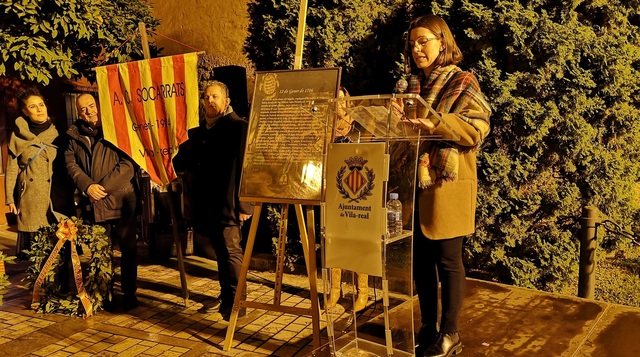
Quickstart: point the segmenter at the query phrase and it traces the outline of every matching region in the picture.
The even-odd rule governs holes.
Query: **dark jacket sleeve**
[[[180,172],[193,171],[195,165],[194,158],[193,142],[192,138],[194,134],[193,129],[189,131],[189,137],[186,141],[179,145],[178,152],[172,161],[174,168],[176,172]]]
[[[132,182],[135,172],[135,165],[126,155],[115,148],[113,148],[103,140],[103,144],[108,146],[104,149],[113,150],[117,158],[117,162],[114,166],[113,169],[102,178],[99,183],[104,187],[107,193],[111,194]]]
[[[74,183],[67,171],[65,159],[65,153],[68,146],[69,136],[63,133],[54,140],[53,144],[58,147],[57,153],[53,163],[53,172],[51,180],[51,200],[54,211],[65,215],[69,217],[75,215],[74,195],[75,187]]]
[[[64,154],[65,162],[68,173],[72,180],[74,184],[82,193],[86,193],[86,191],[90,185],[95,183],[78,163],[78,159],[76,159],[76,151],[79,155],[83,150],[75,140],[76,139],[70,139]]]

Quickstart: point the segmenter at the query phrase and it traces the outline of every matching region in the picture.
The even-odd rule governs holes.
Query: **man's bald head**
[[[89,123],[94,127],[98,127],[101,125],[101,121],[99,107],[94,98],[91,94],[87,93],[83,93],[77,98],[76,103],[77,109],[81,118],[82,119]]]

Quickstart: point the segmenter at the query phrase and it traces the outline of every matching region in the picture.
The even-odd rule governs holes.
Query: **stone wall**
[[[199,50],[218,56],[228,58],[229,64],[242,65],[248,62],[242,48],[247,35],[249,20],[247,12],[247,0],[185,0],[178,2],[162,0],[151,0],[154,15],[162,21],[157,30],[161,34],[184,43]],[[194,51],[192,49],[164,38],[159,36],[155,37],[157,45],[164,48],[163,55],[171,55]]]

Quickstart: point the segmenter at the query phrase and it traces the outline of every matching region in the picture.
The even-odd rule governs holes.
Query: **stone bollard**
[[[578,296],[583,298],[594,299],[595,282],[596,254],[597,239],[596,232],[596,225],[600,222],[598,209],[594,206],[584,206],[580,223],[581,227],[580,234],[580,254],[579,269],[578,292]]]

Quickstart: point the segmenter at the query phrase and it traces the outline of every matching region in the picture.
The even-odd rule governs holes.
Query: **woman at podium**
[[[404,121],[416,129],[436,135],[444,140],[424,141],[419,148],[418,182],[416,195],[414,239],[414,277],[419,298],[422,325],[418,337],[417,356],[450,356],[462,352],[462,344],[458,331],[458,318],[464,294],[465,273],[462,258],[463,237],[474,233],[477,186],[476,157],[478,148],[489,132],[490,106],[481,92],[477,79],[472,73],[461,70],[457,65],[462,59],[462,55],[446,22],[438,16],[426,15],[413,20],[409,26],[405,54],[406,64],[410,72],[408,92],[419,94],[437,113],[441,119],[434,115],[419,115],[415,118],[403,117]],[[441,283],[441,322],[438,328],[438,282]],[[400,115],[404,114],[402,103],[394,107]]]

